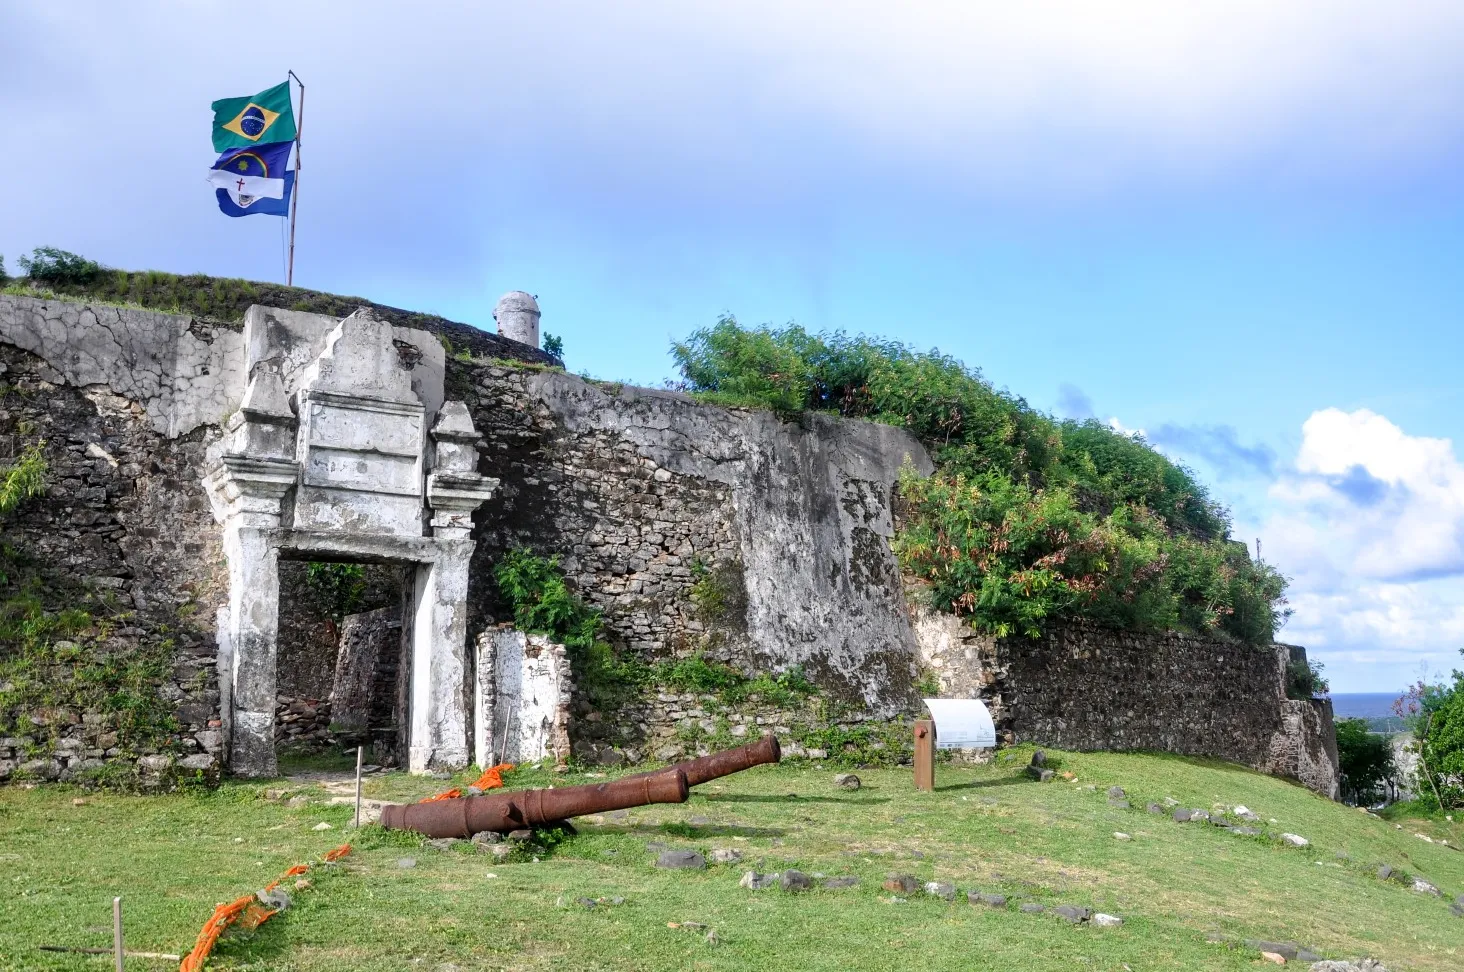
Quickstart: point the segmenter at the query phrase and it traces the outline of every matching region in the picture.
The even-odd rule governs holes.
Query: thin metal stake
[[[504,725],[503,744],[501,748],[501,752],[496,764],[502,764],[506,758],[515,704],[516,700],[511,700],[507,711]]]
[[[364,746],[358,745],[355,784],[355,828],[359,829],[361,825],[362,772]]]
[[[124,972],[124,939],[122,919],[122,899],[119,895],[113,898],[114,938],[114,952],[116,972]]]

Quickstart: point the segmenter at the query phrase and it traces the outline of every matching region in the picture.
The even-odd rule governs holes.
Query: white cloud
[[[1464,468],[1450,440],[1411,436],[1379,414],[1363,409],[1348,413],[1333,408],[1315,412],[1303,426],[1303,438],[1293,474],[1282,478],[1270,491],[1283,510],[1272,524],[1276,536],[1270,541],[1298,561],[1301,570],[1395,581],[1464,573]]]
[[[563,165],[588,166],[612,178],[628,168],[670,184],[712,175],[723,182],[795,184],[810,192],[838,177],[866,179],[897,171],[908,186],[934,176],[945,194],[1020,188],[1058,194],[1160,175],[1206,178],[1236,164],[1264,166],[1268,175],[1309,180],[1367,166],[1423,159],[1455,144],[1464,126],[1463,4],[1450,0],[1390,4],[1367,0],[1112,0],[1102,3],[845,0],[744,0],[735,4],[690,4],[674,0],[548,0],[531,4],[416,4],[408,17],[396,2],[298,3],[267,46],[222,65],[216,57],[232,7],[222,4],[61,4],[32,0],[0,12],[0,105],[10,124],[89,147],[136,111],[136,91],[147,90],[148,138],[172,127],[167,110],[222,94],[247,92],[262,69],[271,78],[291,64],[312,84],[316,142],[340,136],[359,155],[362,136],[387,136],[370,154],[452,154],[481,161],[558,150]]]
[[[1403,685],[1420,663],[1441,671],[1459,663],[1454,651],[1464,643],[1464,465],[1450,440],[1410,435],[1383,416],[1365,409],[1347,412],[1331,408],[1314,412],[1302,426],[1303,437],[1294,465],[1272,486],[1268,498],[1270,513],[1261,529],[1266,557],[1293,579],[1289,601],[1296,612],[1281,638],[1308,645],[1314,654],[1355,679],[1344,686],[1356,691],[1393,689]],[[1358,681],[1363,671],[1383,684]]]

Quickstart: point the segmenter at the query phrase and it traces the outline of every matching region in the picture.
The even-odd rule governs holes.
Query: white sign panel
[[[924,699],[924,704],[930,712],[936,727],[937,748],[989,748],[997,745],[993,720],[983,702],[976,699]]]

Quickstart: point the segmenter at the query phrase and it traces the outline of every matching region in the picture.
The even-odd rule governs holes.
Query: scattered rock
[[[740,850],[729,848],[719,848],[711,850],[710,859],[712,863],[721,864],[728,864],[740,862],[743,856]]]
[[[480,853],[486,852],[491,854],[496,862],[505,862],[511,857],[514,851],[514,847],[504,843],[487,845],[478,845],[478,849]]]
[[[1092,910],[1085,907],[1066,905],[1061,905],[1054,908],[1054,913],[1065,920],[1075,924],[1087,921],[1092,915]]]
[[[755,890],[761,890],[772,887],[779,882],[780,876],[776,874],[763,874],[753,871],[749,871],[744,873],[739,883],[740,887]]]
[[[459,842],[459,838],[452,838],[442,838],[430,839],[424,842],[425,847],[438,851],[450,851]]]
[[[1323,957],[1294,942],[1276,942],[1261,940],[1248,939],[1244,941],[1247,946],[1263,953],[1269,953],[1281,956],[1285,961],[1298,960],[1309,962],[1318,961]]]
[[[277,801],[283,799],[287,791],[280,789],[267,789],[263,791],[264,800]]]
[[[403,858],[397,860],[397,867],[401,869],[411,869],[416,867],[417,863],[416,859],[412,858]]]
[[[967,895],[969,903],[973,905],[982,905],[994,908],[1005,908],[1008,899],[1002,894],[971,891]]]
[[[1231,832],[1242,836],[1260,836],[1263,832],[1260,828],[1248,827],[1235,827],[1231,828]]]
[[[677,850],[667,850],[660,853],[656,861],[656,867],[671,869],[705,869],[707,860],[699,853],[693,851]]]
[[[1046,757],[1045,752],[1039,749],[1034,752],[1029,765],[1033,767],[1045,767],[1046,763]]]
[[[836,890],[845,889],[857,886],[861,881],[857,876],[837,876],[826,879],[823,883],[821,887],[831,890]]]
[[[507,841],[515,843],[526,843],[532,840],[533,836],[532,830],[528,829],[517,829],[507,833]]]
[[[1370,958],[1363,958],[1355,962],[1328,960],[1319,961],[1310,966],[1310,972],[1387,972],[1386,968],[1379,962]]]
[[[1212,815],[1209,822],[1215,827],[1228,829],[1232,826],[1229,821],[1220,815]]]
[[[789,892],[800,892],[808,890],[812,887],[812,879],[801,871],[789,869],[783,872],[779,879],[779,884],[782,890]]]
[[[1295,834],[1287,833],[1281,833],[1280,839],[1294,846],[1301,847],[1309,846],[1309,841],[1305,838]]]
[[[479,846],[480,850],[485,846],[502,843],[504,839],[502,834],[492,831],[483,831],[474,834],[471,839],[472,844]]]
[[[1132,840],[1131,835],[1121,832],[1114,832],[1113,837],[1118,840],[1123,841],[1128,841]]]
[[[288,909],[292,903],[289,894],[281,888],[276,887],[271,889],[263,889],[255,893],[261,903],[277,911],[282,911]]]
[[[884,890],[894,893],[907,894],[912,894],[919,890],[921,885],[917,878],[912,875],[904,874],[892,874],[887,877],[882,886]]]
[[[374,764],[366,764],[362,766],[362,771],[363,775],[379,772],[382,768],[380,765]]]
[[[1209,812],[1202,809],[1191,809],[1189,815],[1189,822],[1208,822],[1210,818]]]
[[[1165,812],[1165,808],[1157,803],[1151,802],[1146,805],[1146,812],[1153,814],[1161,814]]]
[[[1120,927],[1123,923],[1123,919],[1117,916],[1102,913],[1098,913],[1093,915],[1091,920],[1094,925],[1101,927]]]
[[[956,894],[956,888],[953,883],[932,881],[924,884],[923,889],[927,895],[938,897],[948,901],[953,901]]]
[[[78,807],[87,805],[89,801],[83,798],[74,798],[72,801],[72,805]]]
[[[313,882],[308,879],[300,878],[293,883],[297,891],[302,891],[307,890],[313,886]]]
[[[836,775],[834,778],[835,785],[845,790],[856,791],[861,789],[862,782],[858,776],[854,774],[845,773]]]
[[[1238,818],[1252,823],[1260,820],[1259,816],[1243,805],[1239,805],[1233,808],[1233,814]]]
[[[1045,911],[1045,905],[1035,902],[1025,902],[1019,905],[1019,911],[1030,914],[1037,914]]]
[[[1173,811],[1172,817],[1174,821],[1179,823],[1188,822],[1191,816],[1191,812],[1187,809],[1177,809]]]
[[[1434,896],[1442,896],[1441,890],[1429,882],[1419,877],[1414,877],[1412,885],[1412,889],[1416,892],[1430,894]]]
[[[1110,787],[1107,792],[1109,799],[1116,799],[1121,800],[1126,798],[1127,794],[1123,787],[1115,785]]]
[[[314,831],[325,831],[332,830],[333,826],[329,823],[323,821],[317,824],[311,829]]]
[[[1460,917],[1464,917],[1464,895],[1460,895],[1455,900],[1450,907],[1451,912],[1456,916]]]
[[[1278,953],[1263,950],[1260,954],[1262,959],[1269,961],[1275,964],[1282,965],[1286,964],[1287,959]]]
[[[1030,776],[1039,782],[1048,782],[1052,780],[1054,776],[1054,771],[1049,769],[1041,768],[1034,766],[1029,766],[1027,771]]]

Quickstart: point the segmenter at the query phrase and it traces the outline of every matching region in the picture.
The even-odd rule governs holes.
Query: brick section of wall
[[[49,596],[63,597],[68,589],[92,590],[99,602],[92,614],[113,619],[113,635],[98,647],[102,654],[122,653],[142,643],[171,644],[172,666],[155,688],[172,707],[181,729],[171,745],[132,752],[118,745],[115,714],[65,710],[14,712],[23,728],[0,742],[0,780],[19,769],[41,778],[64,778],[130,759],[147,779],[161,779],[174,759],[187,770],[212,770],[221,747],[213,612],[226,587],[219,533],[200,485],[208,429],[171,441],[151,430],[138,406],[97,386],[81,389],[64,385],[59,374],[38,357],[0,343],[0,455],[9,455],[40,439],[45,441],[47,495],[12,512],[4,522],[5,541],[31,558],[48,581]]]
[[[497,494],[474,519],[478,526],[470,596],[476,634],[494,621],[512,621],[506,606],[499,604],[491,568],[508,550],[522,545],[542,554],[559,554],[568,583],[587,603],[603,611],[608,641],[648,659],[684,655],[706,647],[710,655],[731,662],[743,661],[736,639],[709,640],[691,600],[695,562],[734,561],[739,554],[729,486],[693,476],[675,475],[642,454],[633,442],[608,429],[570,435],[546,404],[527,390],[531,371],[496,366],[471,369],[471,408],[475,424],[486,440],[480,471],[502,480]]]
[[[1041,638],[997,638],[977,633],[959,619],[916,608],[920,660],[939,681],[944,695],[981,697],[990,707],[1000,738],[1007,742],[1027,741],[1076,750],[1148,750],[1222,758],[1295,779],[1333,798],[1338,792],[1338,764],[1328,702],[1292,702],[1285,696],[1284,671],[1295,649],[1290,646],[1253,646],[1171,632],[1124,632],[1081,623],[1052,624]]]

